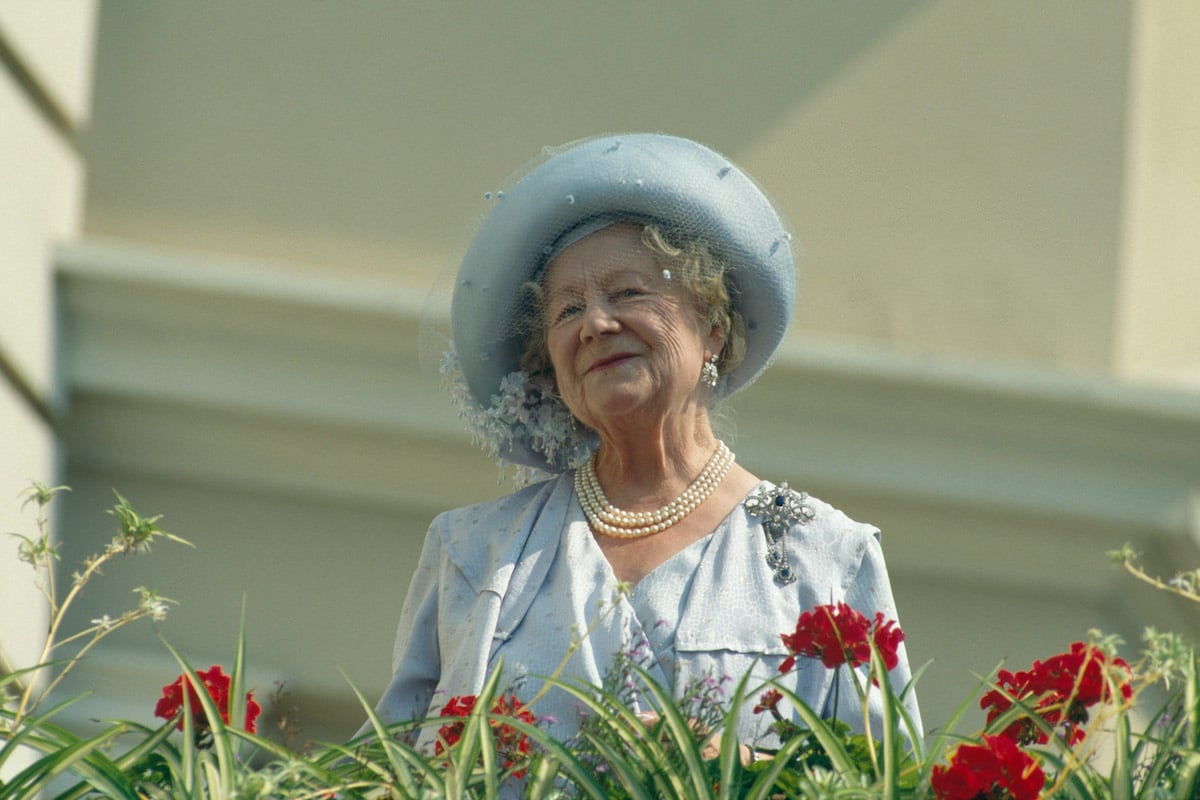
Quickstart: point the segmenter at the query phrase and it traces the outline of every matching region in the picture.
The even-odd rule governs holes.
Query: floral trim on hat
[[[488,407],[484,408],[476,399],[468,386],[455,350],[444,351],[439,371],[448,384],[451,397],[475,444],[479,445],[503,467],[512,463],[516,472],[514,479],[521,486],[551,477],[553,473],[508,461],[503,454],[509,452],[515,443],[523,444],[543,456],[548,464],[558,472],[578,467],[586,461],[598,444],[596,435],[578,422],[556,394],[553,379],[545,375],[533,375],[521,370],[508,373],[501,381],[498,392],[492,395]]]

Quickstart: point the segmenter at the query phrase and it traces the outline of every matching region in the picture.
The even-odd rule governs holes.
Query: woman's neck
[[[611,503],[623,509],[634,511],[656,508],[672,500],[685,490],[703,469],[718,446],[705,415],[691,424],[672,427],[662,424],[647,428],[631,426],[627,429],[601,431],[601,444],[595,458],[595,472]]]

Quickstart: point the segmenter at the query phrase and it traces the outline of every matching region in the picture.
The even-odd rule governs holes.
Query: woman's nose
[[[608,304],[602,301],[594,301],[588,304],[584,311],[581,329],[581,337],[585,342],[601,336],[617,332],[621,327]]]

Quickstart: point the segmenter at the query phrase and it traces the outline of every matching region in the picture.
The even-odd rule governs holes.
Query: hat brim
[[[509,189],[497,194],[463,258],[455,283],[451,313],[453,337],[461,368],[473,397],[486,409],[505,375],[517,370],[524,341],[517,331],[521,286],[532,278],[562,234],[590,218],[609,216],[660,220],[678,232],[705,240],[725,265],[734,305],[747,323],[747,350],[741,364],[722,377],[714,392],[722,399],[752,383],[768,365],[788,328],[795,299],[795,271],[790,234],[771,203],[756,183],[723,156],[691,140],[659,134],[605,135],[573,143],[531,170]],[[545,458],[516,441],[506,460],[546,469]]]

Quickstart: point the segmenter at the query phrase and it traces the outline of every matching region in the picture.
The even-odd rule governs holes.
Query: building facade
[[[244,601],[252,681],[262,696],[284,682],[307,735],[337,739],[363,718],[342,675],[373,697],[388,679],[392,632],[428,521],[439,511],[502,494],[508,485],[468,440],[419,349],[421,321],[445,310],[428,300],[489,192],[541,147],[611,130],[664,130],[704,141],[745,167],[777,201],[805,248],[794,328],[774,367],[731,405],[737,455],[754,473],[801,488],[880,526],[912,659],[932,662],[920,685],[927,725],[937,725],[1002,658],[1017,669],[1101,628],[1135,641],[1144,623],[1196,632],[1193,612],[1138,585],[1109,566],[1104,551],[1131,541],[1158,572],[1200,565],[1200,233],[1199,16],[1188,2],[959,4],[945,0],[733,9],[721,3],[603,4],[566,10],[544,2],[467,12],[365,0],[351,4],[100,4],[95,30],[94,111],[89,125],[59,133],[25,89],[11,92],[47,156],[4,162],[76,215],[48,216],[36,238],[37,302],[7,292],[29,273],[5,265],[5,309],[44,309],[21,329],[0,335],[10,374],[3,418],[15,437],[4,470],[46,473],[75,487],[60,523],[68,564],[104,542],[113,488],[197,548],[166,547],[111,571],[78,620],[124,608],[132,586],[149,585],[181,603],[159,628],[124,632],[79,671],[75,687],[100,686],[99,698],[79,716],[148,715],[156,692],[176,672],[159,633],[200,666],[230,662]],[[23,193],[0,222],[31,236]],[[81,218],[77,206],[84,167],[89,181]]]

